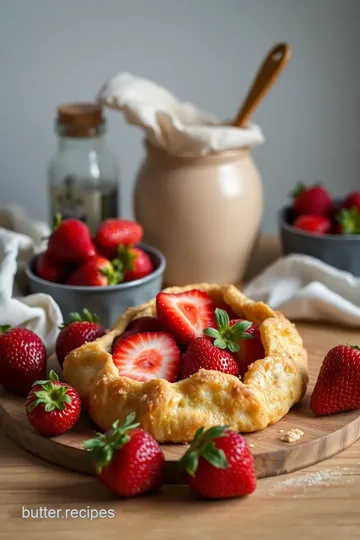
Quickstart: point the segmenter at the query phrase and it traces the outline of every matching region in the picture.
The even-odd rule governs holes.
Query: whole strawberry
[[[140,248],[120,246],[118,249],[118,253],[117,258],[113,260],[115,268],[124,273],[124,281],[134,281],[142,278],[148,275],[154,271],[154,266],[148,254]]]
[[[91,342],[104,335],[106,330],[99,324],[99,320],[97,316],[92,314],[85,308],[82,315],[78,313],[71,313],[69,321],[64,323],[58,336],[56,344],[56,354],[59,362],[62,368],[66,356],[73,350],[87,342]]]
[[[344,411],[353,410],[360,408],[360,348],[357,346],[345,345],[339,345],[332,348],[325,357],[320,370],[310,401],[310,406],[313,413],[317,415],[326,415]]]
[[[216,426],[205,431],[201,427],[196,433],[193,442],[180,461],[180,466],[184,471],[187,484],[204,497],[212,499],[221,499],[247,495],[253,493],[256,488],[256,478],[253,458],[247,442],[244,437],[234,431],[230,430],[228,426]]]
[[[122,497],[129,497],[152,491],[160,488],[164,481],[165,460],[164,455],[159,445],[150,434],[143,430],[138,428],[139,424],[134,422],[135,414],[131,413],[120,426],[117,420],[111,430],[103,434],[98,434],[96,438],[84,441],[83,447],[90,452],[90,456],[95,466],[96,473],[100,481],[112,491]]]
[[[111,262],[102,256],[96,254],[96,256],[84,262],[70,274],[66,282],[67,285],[78,286],[112,286],[122,282],[123,280],[123,275],[120,269],[115,270]]]
[[[53,282],[61,282],[66,272],[65,266],[57,261],[52,259],[46,251],[38,256],[35,266],[35,271],[37,276],[45,280]]]
[[[55,221],[54,228],[48,242],[48,248],[47,252],[49,257],[63,263],[78,263],[95,256],[95,248],[91,238],[91,234],[86,224],[79,220],[75,219],[68,219],[61,222],[61,217],[57,215]]]
[[[140,224],[133,221],[115,218],[111,218],[104,221],[99,228],[96,235],[95,242],[101,253],[111,260],[117,257],[118,253],[118,248],[120,245],[125,246],[129,246],[140,242],[143,235],[143,230]]]
[[[26,400],[25,405],[26,413],[29,421],[34,428],[43,436],[56,436],[64,433],[74,426],[80,416],[81,408],[81,400],[76,390],[65,383],[59,381],[57,374],[51,369],[48,380],[39,380],[35,382]]]
[[[300,215],[327,216],[331,213],[333,207],[333,203],[327,190],[323,186],[319,185],[312,186],[307,188],[303,184],[299,184],[295,191],[292,195],[294,200],[293,207],[294,214],[298,216]]]
[[[0,383],[8,390],[25,397],[30,390],[32,385],[37,379],[46,377],[46,363],[47,353],[43,342],[35,333],[28,329],[22,328],[12,328],[8,325],[0,326]]]
[[[241,319],[235,319],[230,321],[227,312],[217,308],[215,311],[215,316],[217,328],[208,328],[203,331],[205,335],[214,339],[214,345],[221,349],[228,349],[231,353],[237,363],[239,370],[239,374],[242,378],[247,371],[249,365],[259,359],[264,358],[265,354],[260,335],[259,329],[254,323]]]
[[[236,376],[239,376],[239,368],[232,355],[228,352],[217,347],[206,338],[196,338],[189,345],[185,353],[182,371],[181,375],[181,379],[186,379],[201,369],[218,371]]]
[[[332,223],[330,219],[324,216],[302,215],[295,219],[292,225],[296,228],[300,229],[307,232],[315,234],[328,234],[332,232]]]

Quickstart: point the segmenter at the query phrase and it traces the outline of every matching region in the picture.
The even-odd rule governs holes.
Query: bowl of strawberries
[[[28,279],[30,293],[42,293],[49,294],[59,306],[65,319],[69,313],[78,311],[78,306],[85,306],[97,315],[105,327],[111,327],[120,313],[130,307],[146,302],[161,290],[165,266],[165,258],[161,252],[149,245],[141,243],[143,232],[141,225],[133,221],[115,218],[102,221],[93,238],[85,222],[75,219],[63,220],[57,215],[53,230],[48,240],[46,251],[35,256],[29,263],[26,271]]]
[[[321,185],[305,186],[299,185],[293,195],[292,204],[282,209],[279,214],[279,225],[282,248],[284,254],[302,254],[314,257],[338,269],[349,272],[356,276],[360,276],[360,192],[349,193],[341,199],[333,198],[327,189]]]

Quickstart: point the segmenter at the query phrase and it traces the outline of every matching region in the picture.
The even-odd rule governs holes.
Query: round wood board
[[[348,447],[360,437],[360,410],[323,417],[315,417],[309,407],[309,398],[324,356],[330,348],[340,343],[355,343],[360,341],[360,333],[327,326],[303,324],[297,324],[309,354],[309,367],[310,381],[307,393],[303,400],[298,404],[282,419],[276,424],[256,433],[245,435],[251,446],[255,461],[256,472],[258,477],[272,476],[294,471],[326,459]],[[4,430],[12,440],[38,457],[65,468],[84,473],[91,473],[90,464],[85,458],[85,452],[82,448],[82,441],[92,436],[97,428],[84,413],[75,427],[66,434],[52,438],[45,438],[38,434],[26,420],[24,400],[0,389],[0,416]],[[162,445],[167,460],[166,477],[167,483],[174,484],[182,483],[177,462],[189,445],[170,445]],[[294,443],[285,443],[280,440],[281,434],[292,428],[300,428],[304,433],[300,440]]]

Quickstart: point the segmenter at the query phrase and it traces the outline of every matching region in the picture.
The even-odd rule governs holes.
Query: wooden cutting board
[[[319,418],[313,415],[309,407],[309,398],[324,356],[331,347],[341,343],[360,343],[360,333],[321,325],[297,324],[302,336],[309,355],[310,384],[305,398],[298,404],[278,423],[254,434],[246,435],[254,456],[256,469],[258,477],[274,476],[303,468],[337,454],[357,440],[360,436],[360,410]],[[41,436],[30,426],[26,417],[23,400],[1,390],[0,397],[0,416],[3,428],[10,438],[27,450],[39,457],[52,463],[68,469],[84,473],[92,473],[85,457],[85,452],[82,448],[82,441],[92,436],[96,430],[95,426],[84,413],[75,428],[62,436],[48,439]],[[181,483],[181,476],[178,469],[177,462],[186,449],[187,445],[170,445],[162,445],[167,460],[166,479],[167,483]],[[281,434],[292,428],[300,428],[304,433],[300,440],[294,443],[287,443],[280,440]]]

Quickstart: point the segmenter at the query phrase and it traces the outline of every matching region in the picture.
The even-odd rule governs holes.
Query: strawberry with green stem
[[[61,214],[55,214],[53,230],[48,241],[47,255],[52,259],[60,262],[69,264],[82,262],[95,256],[95,249],[89,229],[85,223],[77,219],[69,219],[62,221]]]
[[[165,460],[164,455],[157,441],[147,432],[139,428],[140,424],[135,422],[135,413],[130,413],[121,425],[119,420],[115,421],[111,429],[105,433],[97,433],[96,437],[83,442],[83,447],[89,452],[89,456],[93,464],[99,480],[112,491],[122,497],[134,496],[160,488],[164,481]]]
[[[62,366],[67,355],[73,350],[81,346],[86,342],[91,342],[105,334],[105,330],[99,323],[99,319],[96,314],[92,314],[85,308],[81,314],[77,313],[70,313],[69,320],[63,323],[60,328],[61,330],[58,336],[56,344],[56,355],[61,366]]]
[[[239,367],[239,376],[244,377],[249,365],[255,361],[265,356],[264,349],[261,340],[259,329],[255,324],[249,321],[241,319],[230,320],[228,313],[216,307],[215,313],[215,317],[217,328],[206,328],[203,333],[214,340],[214,345],[221,349],[228,349],[234,357]]]
[[[44,436],[56,436],[64,433],[74,426],[80,416],[81,408],[81,401],[79,395],[76,390],[67,384],[60,381],[57,375],[52,369],[49,374],[49,379],[35,381],[25,403],[26,414],[30,423],[38,432]]]
[[[295,190],[291,195],[293,199],[293,211],[296,216],[302,215],[323,216],[328,216],[331,212],[333,208],[333,204],[329,192],[322,185],[315,185],[307,187],[299,183]]]
[[[96,256],[83,263],[72,272],[66,282],[67,285],[84,286],[113,286],[123,282],[123,276],[124,278],[121,263],[117,264],[115,269],[114,265],[107,259],[100,255],[96,255]]]
[[[204,497],[214,499],[219,499],[247,495],[253,492],[256,487],[256,478],[253,458],[248,444],[245,438],[225,425],[213,427],[205,431],[203,426],[198,430],[191,445],[179,462],[181,468],[184,472],[187,484]]]
[[[154,271],[154,266],[149,256],[146,252],[139,248],[131,246],[126,246],[120,245],[118,248],[118,255],[112,262],[116,270],[123,273],[125,282],[133,281],[144,277]]]

